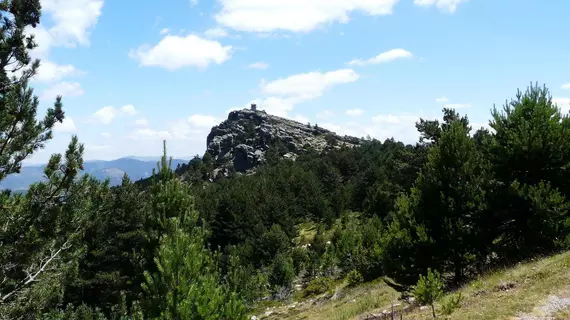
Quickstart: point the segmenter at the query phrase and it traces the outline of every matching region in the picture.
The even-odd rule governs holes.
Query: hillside
[[[458,309],[445,318],[451,320],[535,320],[543,319],[560,320],[570,319],[570,252],[565,252],[551,257],[520,263],[515,266],[484,274],[460,288],[449,293],[439,300],[436,306],[437,313],[441,313],[441,304],[460,292],[463,298]],[[353,288],[348,288],[346,282],[338,283],[332,293],[328,293],[309,299],[299,299],[278,305],[262,307],[255,313],[257,319],[274,320],[353,320],[370,320],[391,319],[393,306],[395,319],[416,320],[432,318],[430,310],[425,307],[400,299],[400,294],[380,280]]]
[[[137,180],[149,177],[152,173],[153,169],[157,169],[157,160],[147,159],[149,160],[140,160],[127,157],[109,161],[99,160],[85,161],[83,173],[88,174],[102,181],[109,178],[111,186],[115,186],[120,184],[125,173],[133,180]],[[45,165],[24,165],[19,174],[14,174],[9,176],[4,180],[0,182],[0,189],[9,189],[15,191],[22,191],[27,189],[33,183],[44,180],[44,171]],[[171,164],[175,167],[188,161],[177,159],[173,159]]]

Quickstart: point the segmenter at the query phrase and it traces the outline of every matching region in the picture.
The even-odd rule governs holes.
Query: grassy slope
[[[544,317],[540,319],[570,319],[570,305],[560,308],[548,302],[548,297],[554,295],[561,299],[570,299],[570,251],[541,260],[520,264],[513,268],[497,271],[471,282],[460,290],[463,296],[461,307],[452,314],[449,319],[465,320],[472,319],[482,320],[487,319],[534,319],[530,316]],[[268,317],[263,316],[263,311],[255,314],[262,315],[260,319],[278,319],[291,320],[296,319],[319,320],[363,319],[367,315],[371,313],[379,313],[386,309],[390,309],[390,303],[401,303],[396,292],[379,281],[373,283],[369,283],[353,289],[347,289],[340,285],[337,291],[343,292],[342,297],[333,301],[329,298],[315,299],[273,307],[264,310],[269,310],[273,313]],[[404,315],[403,319],[431,319],[430,312],[416,307]],[[550,307],[549,314],[545,314],[544,307]],[[525,318],[518,318],[524,314]],[[398,308],[405,306],[401,304]]]

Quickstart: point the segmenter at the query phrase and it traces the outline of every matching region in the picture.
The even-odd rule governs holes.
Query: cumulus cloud
[[[399,48],[398,49],[394,49],[381,53],[374,57],[369,59],[355,59],[349,62],[348,61],[348,65],[352,65],[361,66],[373,64],[378,64],[390,62],[400,59],[408,59],[413,57],[412,53],[406,50]]]
[[[68,132],[66,133],[74,132],[77,130],[76,126],[72,118],[68,116],[66,116],[62,122],[57,122],[54,126],[54,131],[59,132]]]
[[[149,123],[147,119],[145,118],[140,118],[135,121],[135,124],[138,126],[147,126]]]
[[[466,2],[470,0],[414,0],[414,4],[419,5],[417,6],[427,7],[434,6],[438,8],[439,10],[453,14],[456,11],[458,4]]]
[[[562,97],[552,98],[552,102],[558,106],[558,108],[560,108],[562,112],[566,113],[570,111],[570,98]]]
[[[562,84],[561,87],[561,88],[565,90],[570,89],[570,83],[564,83],[566,84]]]
[[[268,68],[270,66],[266,63],[261,61],[253,63],[252,63],[249,65],[248,66],[249,69],[256,69],[263,70]]]
[[[34,75],[34,80],[41,82],[54,82],[59,81],[65,77],[76,76],[80,75],[84,72],[79,71],[72,64],[59,65],[44,58],[40,63],[40,67],[39,67],[35,76]]]
[[[209,115],[193,114],[195,115],[191,115],[188,119],[188,123],[196,127],[206,128],[210,128],[218,124],[220,122],[213,116]]]
[[[48,29],[50,36],[50,40],[54,45],[75,46],[78,44],[83,45],[89,45],[89,34],[92,27],[97,23],[98,19],[101,14],[103,5],[103,0],[42,0],[41,3],[43,13],[49,13],[54,22],[54,26]]]
[[[318,72],[312,72],[294,75],[268,82],[262,81],[261,86],[263,92],[267,94],[290,96],[308,99],[319,97],[327,90],[337,85],[351,83],[357,81],[360,77],[358,73],[351,69],[342,69],[324,73]]]
[[[364,110],[357,108],[355,109],[350,109],[345,111],[345,114],[349,116],[355,117],[358,116],[362,116],[360,115],[364,114]]]
[[[93,119],[103,124],[108,124],[117,116],[118,112],[113,106],[105,106],[98,110],[93,114]]]
[[[112,122],[115,118],[121,115],[133,116],[138,114],[134,106],[129,104],[121,107],[122,108],[116,108],[112,106],[105,106],[98,110],[93,114],[91,118],[91,122],[94,122],[104,124],[108,124]]]
[[[310,121],[310,119],[309,118],[302,115],[295,115],[292,119],[301,123],[309,123]]]
[[[209,116],[198,115],[197,117],[191,117],[188,119],[178,119],[169,123],[166,129],[158,130],[147,128],[138,129],[127,135],[127,139],[144,141],[145,139],[154,141],[159,140],[186,141],[194,141],[196,140],[203,141],[204,137],[207,133],[203,128],[205,127],[205,123],[199,120],[209,119]],[[194,121],[191,123],[191,119]]]
[[[83,95],[84,91],[81,86],[78,82],[61,82],[51,86],[44,90],[41,96],[41,100],[53,100],[59,95],[63,96],[64,98],[69,97],[74,97]]]
[[[221,64],[230,59],[232,48],[231,46],[224,46],[216,41],[205,39],[193,34],[185,36],[166,35],[160,42],[153,46],[144,45],[135,50],[131,50],[129,56],[133,59],[137,60],[141,66],[151,66],[164,68],[168,70],[174,70],[186,67],[196,67],[205,68],[212,64]]]
[[[125,114],[131,116],[133,116],[137,114],[137,112],[134,106],[129,104],[130,105],[126,105],[122,107],[121,106],[121,111]]]
[[[169,31],[169,28],[165,28],[161,29],[159,33],[160,35],[164,35],[168,33],[169,33],[170,29]]]
[[[333,23],[345,23],[349,21],[349,15],[354,12],[359,12],[374,16],[391,14],[394,6],[399,0],[270,0],[220,0],[221,10],[215,16],[216,21],[221,25],[241,31],[254,32],[271,32],[281,30],[295,32],[309,32],[322,25]]]
[[[287,117],[289,111],[293,110],[296,103],[300,102],[299,98],[292,97],[286,98],[273,96],[261,99],[256,99],[252,102],[258,105],[258,109],[262,109],[271,114],[277,116],[283,117]]]
[[[287,117],[289,111],[293,110],[296,104],[317,98],[321,96],[328,90],[338,85],[351,83],[357,81],[360,77],[358,73],[351,69],[342,69],[326,73],[316,71],[298,74],[283,78],[271,81],[265,81],[263,78],[260,84],[261,92],[267,96],[255,99],[251,102],[257,104],[258,108],[276,116]],[[250,108],[248,103],[244,108]],[[232,108],[231,110],[242,108]]]
[[[148,139],[155,140],[169,140],[173,137],[171,135],[168,131],[162,130],[154,130],[149,128],[145,128],[143,129],[138,129],[128,136],[130,139],[135,140],[144,140]]]

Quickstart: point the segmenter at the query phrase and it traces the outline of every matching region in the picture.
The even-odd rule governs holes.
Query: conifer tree
[[[569,170],[570,158],[570,117],[562,113],[553,101],[547,88],[531,84],[525,92],[519,91],[514,99],[504,105],[502,112],[494,108],[490,125],[496,132],[491,139],[487,139],[485,147],[489,150],[494,169],[494,173],[499,183],[493,204],[494,210],[500,214],[501,249],[511,255],[531,254],[556,248],[568,234],[568,229],[563,225],[568,216],[567,200],[570,195],[570,174]]]
[[[403,284],[413,284],[416,275],[429,267],[452,273],[456,282],[463,280],[466,267],[478,259],[485,257],[489,245],[494,238],[490,228],[492,221],[486,200],[490,180],[488,163],[479,155],[474,141],[469,135],[469,128],[467,118],[452,120],[441,131],[439,137],[428,153],[428,162],[420,173],[409,196],[402,197],[397,204],[397,210],[387,236],[387,266]],[[399,259],[409,260],[401,266],[397,265]]]
[[[205,245],[207,231],[199,225],[198,215],[194,208],[194,200],[190,193],[189,187],[174,176],[169,164],[166,159],[166,144],[157,177],[152,188],[151,196],[153,205],[153,213],[164,231],[164,235],[160,237],[160,245],[156,254],[155,262],[157,268],[157,272],[145,272],[145,282],[142,287],[146,295],[145,304],[147,317],[159,319],[180,319],[215,320],[246,319],[246,309],[240,297],[235,293],[230,291],[226,282],[221,278],[216,259]]]
[[[74,260],[76,239],[80,232],[82,223],[89,210],[91,198],[97,196],[98,183],[85,177],[78,182],[74,180],[82,166],[83,147],[74,136],[66,153],[52,156],[44,171],[46,178],[44,182],[33,185],[25,195],[12,195],[4,191],[0,196],[0,275],[0,313],[7,317],[34,318],[33,314],[47,307],[60,292],[61,271]],[[22,161],[45,145],[52,137],[52,130],[55,124],[64,120],[61,97],[57,96],[53,108],[49,108],[41,121],[37,119],[39,100],[27,83],[35,74],[39,65],[39,59],[32,62],[29,52],[37,46],[33,37],[24,33],[31,28],[35,28],[40,21],[41,9],[40,0],[2,0],[0,4],[0,182],[8,175],[21,172]]]

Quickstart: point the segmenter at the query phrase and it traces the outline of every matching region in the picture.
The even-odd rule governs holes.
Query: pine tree
[[[154,183],[150,196],[153,204],[153,212],[160,225],[165,232],[160,238],[160,245],[156,254],[155,261],[157,268],[157,272],[145,272],[145,281],[143,288],[146,297],[144,302],[147,317],[159,319],[202,319],[215,320],[246,319],[246,309],[240,297],[235,293],[230,291],[228,286],[222,279],[217,265],[215,256],[205,247],[206,230],[199,225],[198,215],[194,208],[194,200],[187,185],[175,178],[166,159],[166,145],[158,172],[157,179]]]
[[[386,237],[387,264],[392,270],[394,277],[404,284],[414,283],[414,274],[429,267],[452,273],[457,284],[464,279],[466,268],[479,259],[484,258],[494,237],[491,227],[493,221],[487,203],[487,196],[490,180],[490,168],[488,162],[479,154],[474,141],[469,135],[469,128],[467,118],[460,120],[453,120],[444,127],[439,137],[428,153],[428,162],[420,173],[409,196],[405,196],[397,202],[397,211],[393,218],[393,222]],[[399,259],[409,260],[401,266],[397,265]]]
[[[440,273],[435,270],[428,269],[427,276],[421,275],[413,291],[414,297],[419,304],[423,305],[427,305],[431,307],[433,319],[436,319],[435,302],[443,296],[444,285],[441,279]]]
[[[502,113],[495,108],[492,114],[493,118],[489,125],[497,132],[483,145],[489,151],[498,183],[493,205],[494,209],[500,216],[500,223],[498,227],[501,232],[499,244],[499,248],[509,256],[519,257],[523,254],[530,255],[556,249],[570,233],[565,225],[568,215],[567,199],[570,195],[570,174],[568,167],[570,160],[570,116],[562,113],[554,103],[547,88],[532,84],[525,92],[518,91],[515,99],[505,104]]]
[[[32,186],[26,195],[11,196],[9,192],[3,192],[0,196],[0,223],[3,227],[0,237],[0,284],[0,314],[10,317],[31,318],[49,305],[60,292],[60,285],[63,272],[76,257],[76,239],[91,206],[90,201],[97,196],[98,183],[86,177],[77,182],[73,181],[82,167],[83,148],[74,136],[66,153],[52,156],[44,171],[46,181]],[[2,0],[0,7],[0,182],[8,175],[21,172],[22,161],[45,145],[52,137],[52,130],[55,124],[64,120],[61,96],[57,97],[53,108],[49,108],[42,120],[37,120],[39,100],[28,86],[29,79],[34,76],[39,66],[39,60],[32,61],[28,52],[37,46],[33,36],[25,35],[24,30],[36,27],[40,20],[41,8],[39,0]]]

